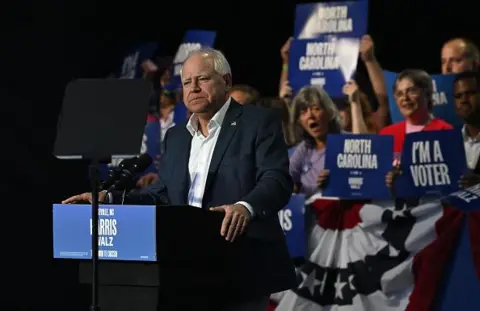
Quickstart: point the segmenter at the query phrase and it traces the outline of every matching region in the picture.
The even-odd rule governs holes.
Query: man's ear
[[[476,60],[474,61],[473,62],[473,71],[476,71],[480,69],[480,61]]]
[[[232,76],[229,72],[227,75],[226,73],[223,77],[226,84],[226,88],[227,90],[231,88],[232,86]]]

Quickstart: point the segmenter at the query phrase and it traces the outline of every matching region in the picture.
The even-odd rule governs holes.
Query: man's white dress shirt
[[[462,129],[462,133],[463,137],[467,163],[468,168],[472,170],[475,169],[478,160],[480,155],[480,135],[477,135],[477,137],[470,137],[467,133],[465,126]]]
[[[161,142],[163,142],[167,130],[174,126],[175,126],[174,119],[174,111],[171,111],[169,114],[167,119],[166,120],[161,117],[160,117],[159,121],[160,125],[160,128]]]
[[[187,129],[192,136],[191,147],[188,166],[190,178],[190,186],[188,194],[188,204],[194,206],[201,208],[210,164],[212,157],[222,126],[232,126],[227,124],[222,124],[226,113],[230,105],[231,99],[230,97],[218,112],[212,117],[208,124],[208,135],[205,137],[201,132],[199,128],[198,117],[194,113],[190,118],[186,126]],[[241,201],[234,203],[244,205],[253,217],[253,208],[246,202]]]
[[[188,195],[188,204],[197,207],[202,208],[202,202],[204,193],[210,164],[215,146],[218,139],[219,135],[225,115],[230,105],[231,99],[230,97],[218,112],[211,119],[208,124],[208,136],[204,136],[199,129],[198,116],[192,114],[186,126],[187,129],[192,136],[190,156],[188,165],[190,176],[190,185]],[[249,203],[242,201],[233,203],[245,206],[252,216],[254,216],[254,211],[252,207]],[[108,192],[108,201],[112,204],[112,196]],[[234,126],[226,124],[225,126]]]

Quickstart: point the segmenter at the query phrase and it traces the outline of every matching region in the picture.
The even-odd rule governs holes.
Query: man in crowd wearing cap
[[[167,130],[175,125],[174,118],[174,111],[176,103],[176,96],[175,89],[173,84],[166,84],[161,91],[159,98],[158,118],[160,123],[161,129],[161,141],[163,141],[164,136]]]
[[[173,83],[166,83],[160,91],[154,95],[153,101],[154,99],[157,103],[157,107],[154,112],[148,115],[147,122],[151,123],[155,122],[159,122],[160,126],[160,135],[158,143],[161,147],[165,136],[165,133],[177,123],[187,118],[185,106],[182,104],[177,105],[177,91]],[[143,188],[157,181],[159,177],[157,172],[148,172],[137,180],[137,186]],[[164,150],[160,150],[159,158]]]

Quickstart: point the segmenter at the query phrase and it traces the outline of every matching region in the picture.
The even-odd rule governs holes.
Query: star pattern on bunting
[[[341,300],[345,299],[343,297],[342,289],[347,285],[347,282],[341,282],[341,279],[340,274],[337,274],[337,278],[335,284],[334,282],[335,292],[335,298],[340,298]]]
[[[409,236],[417,220],[411,215],[411,209],[418,205],[418,200],[397,200],[394,209],[385,209],[382,213],[381,218],[386,227],[381,235],[386,244],[374,254],[357,261],[347,263],[346,268],[328,267],[322,267],[313,262],[308,261],[298,269],[299,287],[293,291],[297,294],[322,306],[334,305],[352,305],[354,297],[358,294],[366,296],[382,290],[381,280],[384,274],[407,260],[410,254],[405,247],[405,242]]]
[[[354,276],[353,274],[348,277],[348,282],[350,290],[354,291],[356,290],[354,284],[355,274]]]
[[[408,209],[409,208],[405,205],[404,204],[401,210],[396,210],[396,209],[392,211],[392,219],[395,220],[397,218],[402,217],[406,217],[406,212]]]
[[[308,290],[311,294],[313,297],[315,289],[320,285],[321,285],[321,281],[317,280],[316,277],[316,270],[313,270],[308,274],[302,271],[300,271],[303,280],[299,287],[300,288],[307,288]]]

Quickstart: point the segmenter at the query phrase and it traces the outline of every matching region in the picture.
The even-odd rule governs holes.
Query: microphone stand
[[[98,242],[98,227],[99,219],[98,215],[99,211],[99,188],[100,180],[98,164],[99,164],[98,160],[93,160],[89,168],[90,172],[92,192],[92,241],[91,239],[92,247],[92,292],[91,296],[92,302],[91,301],[90,311],[100,311],[98,289],[99,285],[98,278],[98,266],[99,260],[98,255],[99,251]]]
[[[101,309],[99,303],[99,275],[98,271],[99,263],[99,252],[98,239],[99,233],[98,234],[99,223],[99,193],[100,179],[99,166],[100,160],[93,158],[89,167],[91,180],[92,196],[92,238],[91,242],[92,252],[92,286],[91,301],[90,311],[100,311]]]

